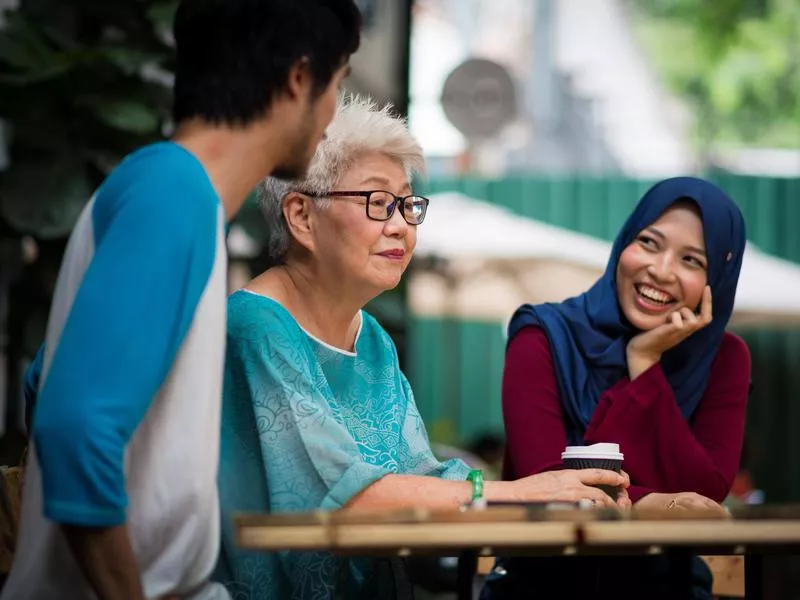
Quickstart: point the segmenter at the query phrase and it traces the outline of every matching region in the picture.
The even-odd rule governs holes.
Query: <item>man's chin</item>
[[[273,170],[271,176],[288,181],[301,179],[306,175],[308,167],[307,165],[302,166],[298,165],[278,165]]]

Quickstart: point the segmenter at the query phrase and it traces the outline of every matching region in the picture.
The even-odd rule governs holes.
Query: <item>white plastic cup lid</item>
[[[587,446],[567,446],[562,454],[562,460],[569,458],[592,458],[612,460],[623,460],[624,456],[619,450],[619,444],[613,443],[599,443]]]

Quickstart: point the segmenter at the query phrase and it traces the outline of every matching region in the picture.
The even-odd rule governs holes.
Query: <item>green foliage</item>
[[[635,5],[638,10],[637,31],[650,55],[672,89],[692,103],[698,115],[698,135],[702,142],[728,143],[778,147],[800,147],[800,3],[796,0],[640,0]]]
[[[160,138],[169,121],[171,65],[170,26],[178,0],[22,0],[18,9],[5,12],[5,25],[0,31],[0,118],[8,123],[10,168],[0,174],[0,214],[16,230],[43,238],[66,236],[92,191],[123,156],[138,146]]]

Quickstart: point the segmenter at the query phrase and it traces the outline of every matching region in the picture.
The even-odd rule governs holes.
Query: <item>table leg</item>
[[[764,580],[763,576],[764,556],[755,554],[747,554],[744,562],[745,576],[745,600],[762,600],[764,593]]]
[[[478,562],[478,556],[476,552],[472,551],[466,551],[461,553],[458,561],[457,582],[457,596],[458,600],[475,600],[475,578]]]

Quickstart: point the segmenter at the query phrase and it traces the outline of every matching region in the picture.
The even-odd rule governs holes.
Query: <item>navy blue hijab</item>
[[[519,331],[528,326],[540,326],[546,333],[553,357],[561,401],[565,410],[568,437],[571,444],[582,444],[584,433],[602,393],[627,375],[626,346],[631,337],[639,333],[625,318],[617,300],[616,271],[620,255],[642,230],[653,223],[672,205],[681,199],[689,199],[697,205],[703,224],[708,267],[708,283],[711,287],[713,316],[712,322],[663,355],[661,364],[684,418],[689,420],[697,407],[705,390],[711,368],[731,315],[746,242],[744,220],[738,207],[725,193],[713,184],[697,178],[682,177],[665,180],[652,187],[642,198],[617,235],[604,275],[586,293],[557,304],[524,305],[517,310],[509,324],[509,343]]]

